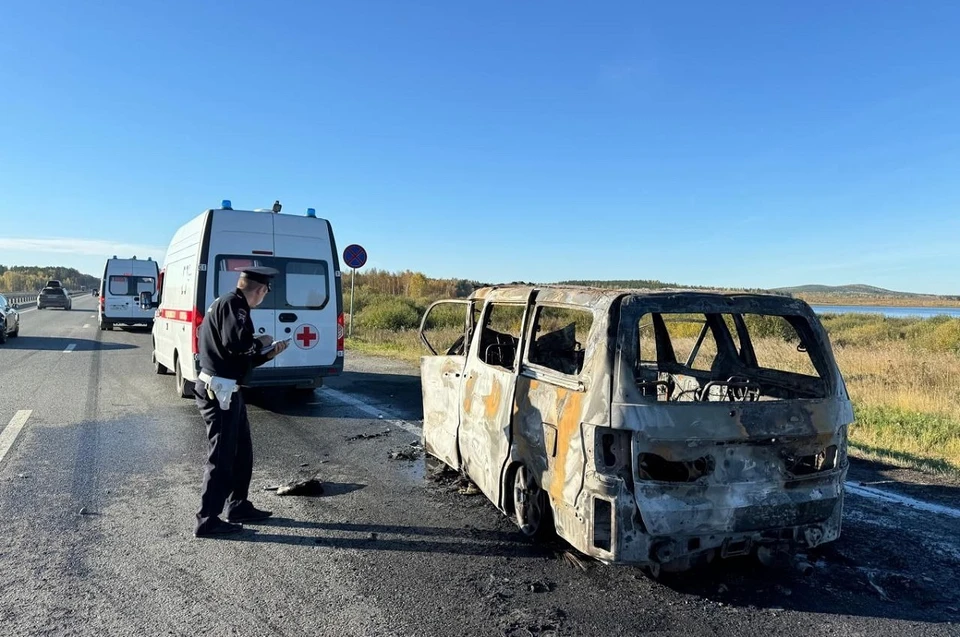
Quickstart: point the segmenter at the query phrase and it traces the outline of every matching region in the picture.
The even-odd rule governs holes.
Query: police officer
[[[203,479],[200,509],[197,514],[196,537],[202,537],[242,531],[241,523],[267,519],[272,513],[256,508],[248,499],[253,459],[251,433],[245,404],[239,386],[254,368],[277,356],[286,349],[287,342],[273,343],[269,336],[255,337],[250,311],[261,303],[271,288],[271,280],[278,272],[271,268],[256,267],[243,270],[236,290],[217,299],[208,310],[199,332],[199,357],[201,373],[195,385],[196,401],[207,428],[209,451]],[[227,521],[221,520],[220,513],[225,511]]]

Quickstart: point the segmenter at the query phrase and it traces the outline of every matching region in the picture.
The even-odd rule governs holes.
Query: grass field
[[[824,315],[823,322],[831,336],[836,357],[855,407],[856,420],[850,429],[851,454],[925,471],[960,477],[960,319],[941,317],[930,319],[890,319],[879,315]],[[416,363],[425,352],[415,329],[394,330],[365,328],[357,331],[346,347],[351,350],[394,357]],[[794,345],[775,338],[763,338],[756,344],[760,361],[766,356],[787,368],[797,359]],[[447,346],[456,338],[457,330],[446,328],[435,335],[438,348]]]

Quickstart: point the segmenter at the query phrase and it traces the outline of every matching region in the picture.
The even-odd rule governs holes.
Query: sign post
[[[350,311],[350,319],[348,336],[352,338],[352,332],[354,313],[354,299],[355,279],[356,269],[363,267],[367,260],[367,254],[365,249],[361,246],[357,244],[351,244],[344,249],[343,256],[344,263],[352,269],[351,278]]]

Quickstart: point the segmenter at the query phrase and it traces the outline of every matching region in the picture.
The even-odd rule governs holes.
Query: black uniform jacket
[[[212,376],[216,376],[243,382],[254,367],[261,365],[269,359],[261,353],[262,343],[254,337],[254,329],[247,300],[238,289],[217,299],[209,308],[199,330],[199,358],[201,370]]]

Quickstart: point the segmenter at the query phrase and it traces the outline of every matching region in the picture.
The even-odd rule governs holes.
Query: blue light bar
[[[221,209],[230,210],[232,210],[232,202],[229,200],[224,199],[226,200],[222,200],[221,205]]]
[[[316,210],[313,208],[307,208],[306,212],[306,216],[312,218],[316,218]]]

